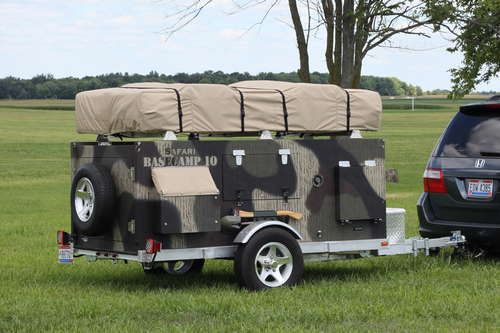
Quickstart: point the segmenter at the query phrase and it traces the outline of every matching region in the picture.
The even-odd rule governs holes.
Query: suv
[[[445,130],[431,156],[423,176],[424,184],[424,191],[417,204],[417,208],[420,224],[420,234],[424,237],[434,237],[447,235],[454,230],[460,230],[466,237],[470,247],[500,251],[500,101],[491,99],[487,102],[462,106]]]

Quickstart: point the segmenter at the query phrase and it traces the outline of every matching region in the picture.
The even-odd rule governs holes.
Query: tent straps
[[[241,128],[241,132],[244,132],[245,130],[245,124],[244,120],[245,116],[244,101],[244,96],[242,92],[238,89],[233,87],[233,89],[237,90],[240,96],[240,112]]]
[[[183,116],[181,100],[179,91],[177,89],[173,88],[164,87],[158,88],[149,88],[137,87],[139,88],[133,87],[122,87],[120,88],[131,89],[145,89],[143,90],[152,89],[159,89],[172,90],[175,92],[177,100],[177,105],[179,120],[179,132],[182,132],[183,130],[183,125],[182,120]]]
[[[183,121],[182,123],[183,114],[181,101],[180,94],[178,90],[174,88],[170,88],[175,91],[177,99],[178,112],[179,120],[179,132],[183,132]]]
[[[344,89],[345,92],[347,97],[346,114],[346,129],[348,133],[350,130],[350,120],[351,116],[350,99],[350,95],[348,91]]]
[[[288,133],[288,113],[286,103],[286,99],[284,94],[281,90],[275,89],[281,96],[282,97],[283,113],[284,117],[285,133]]]

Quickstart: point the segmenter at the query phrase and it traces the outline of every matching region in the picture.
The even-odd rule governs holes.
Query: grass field
[[[71,265],[57,265],[55,238],[56,229],[69,228],[69,141],[94,138],[75,134],[73,112],[44,109],[59,105],[70,106],[72,102],[46,101],[31,101],[11,104],[0,102],[0,332],[91,331],[114,332],[161,331],[227,332],[242,331],[293,332],[297,331],[352,332],[398,332],[405,331],[500,332],[500,263],[495,259],[461,260],[444,256],[433,258],[402,256],[324,263],[307,264],[303,285],[254,294],[238,288],[232,273],[232,262],[209,261],[202,277],[194,278],[157,277],[145,276],[138,264],[89,263],[82,259]],[[388,185],[388,205],[407,209],[407,236],[417,235],[416,201],[422,189],[421,176],[429,154],[442,130],[456,110],[457,105],[446,101],[444,108],[411,111],[389,110],[383,115],[383,130],[368,136],[385,138],[387,151],[387,167],[398,168],[401,182]]]

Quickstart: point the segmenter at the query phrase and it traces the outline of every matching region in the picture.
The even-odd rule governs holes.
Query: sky
[[[201,72],[207,70],[221,70],[225,72],[288,72],[298,70],[298,59],[294,31],[289,27],[290,22],[287,1],[281,0],[280,4],[272,10],[264,22],[248,30],[253,25],[260,20],[266,8],[262,6],[237,12],[231,0],[214,0],[196,20],[169,38],[163,31],[172,23],[170,16],[180,6],[187,4],[189,0],[0,0],[0,77],[11,76],[27,78],[43,73],[50,73],[57,77],[94,75],[113,72],[123,72],[144,74],[153,70],[165,74]],[[363,66],[363,75],[371,75],[397,77],[404,81],[421,86],[424,90],[447,89],[451,87],[449,69],[460,64],[461,56],[445,51],[451,43],[440,34],[434,34],[431,39],[401,37],[394,41],[395,45],[417,49],[417,51],[406,51],[381,47],[368,55]],[[310,39],[310,66],[312,71],[327,72],[324,57],[324,36],[320,33]],[[496,79],[487,84],[481,84],[476,90],[491,90],[500,91],[500,79]]]

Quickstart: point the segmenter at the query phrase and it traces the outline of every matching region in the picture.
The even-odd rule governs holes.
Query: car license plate
[[[71,245],[60,245],[58,249],[58,259],[59,263],[65,263],[63,264],[72,263],[73,261],[73,246]]]
[[[468,186],[467,193],[468,197],[473,198],[491,198],[493,195],[493,180],[492,180],[469,179],[467,182]]]

